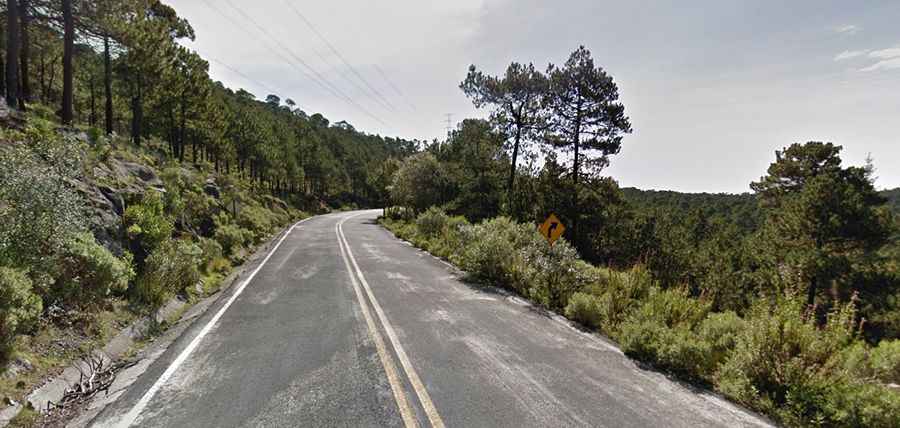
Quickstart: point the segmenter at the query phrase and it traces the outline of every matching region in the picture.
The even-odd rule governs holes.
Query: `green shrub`
[[[884,428],[892,428],[900,426],[900,394],[889,390],[883,386],[840,377],[818,379],[820,395],[810,397],[821,401],[809,403],[805,406],[790,405],[789,412],[781,412],[786,423],[798,426],[812,425]],[[807,409],[821,407],[820,411],[811,414],[805,413]],[[791,403],[800,401],[792,397]]]
[[[124,217],[125,227],[132,244],[132,249],[139,261],[143,261],[146,255],[156,250],[160,244],[171,238],[174,230],[174,220],[165,213],[165,207],[160,192],[151,190],[145,193],[140,203],[131,205],[125,210]]]
[[[397,221],[408,221],[413,219],[414,215],[414,211],[408,208],[400,206],[392,206],[386,208],[384,214],[386,219]]]
[[[251,232],[252,236],[251,240],[256,243],[260,242],[270,234],[279,222],[272,212],[260,206],[248,205],[239,211],[236,221],[238,226]]]
[[[520,225],[505,217],[498,217],[475,226],[468,231],[466,238],[469,242],[459,259],[462,268],[476,279],[485,283],[502,287],[517,289],[522,283],[521,279],[524,268],[522,264],[520,251],[535,232],[531,227]]]
[[[712,375],[711,344],[703,340],[693,330],[709,312],[710,304],[690,297],[686,290],[677,289],[651,292],[647,299],[635,311],[631,312],[621,325],[616,336],[625,354],[642,360],[657,363],[662,367],[692,377],[708,378]]]
[[[214,235],[214,239],[220,244],[225,255],[230,256],[235,256],[243,247],[253,242],[253,233],[236,225],[230,224],[218,226]]]
[[[748,326],[738,338],[735,348],[716,373],[718,388],[726,395],[742,403],[771,412],[777,412],[781,418],[809,423],[813,421],[824,420],[834,423],[833,416],[824,406],[828,401],[831,386],[842,371],[835,361],[843,350],[856,341],[855,306],[851,303],[832,312],[823,328],[819,328],[813,316],[808,315],[804,305],[799,299],[791,298],[775,302],[761,301],[755,304],[746,320]]]
[[[522,267],[526,270],[526,274],[521,277],[522,284],[516,287],[528,297],[551,310],[562,310],[566,307],[569,297],[592,282],[591,267],[579,259],[577,251],[566,240],[559,240],[552,246],[548,245],[543,237],[531,230],[526,233],[530,239],[522,250]]]
[[[142,303],[152,308],[158,308],[169,298],[177,293],[181,293],[198,283],[200,279],[200,273],[198,267],[201,261],[201,249],[188,241],[174,240],[166,240],[147,258],[143,272],[136,284],[134,295],[138,302]]]
[[[32,272],[50,269],[52,265],[45,264],[62,248],[73,234],[85,229],[88,223],[85,213],[85,202],[75,187],[76,180],[80,177],[85,145],[76,140],[58,135],[52,126],[37,121],[27,127],[24,142],[5,143],[0,151],[0,262],[23,267]]]
[[[565,314],[567,318],[571,319],[591,328],[596,329],[601,326],[602,316],[599,299],[594,295],[581,292],[575,292],[569,299],[568,304],[565,309]]]
[[[724,361],[733,350],[736,345],[738,337],[746,327],[746,322],[733,311],[719,313],[711,313],[707,318],[702,321],[697,329],[700,339],[709,345],[711,353],[709,357],[711,365],[716,367]]]
[[[458,260],[468,243],[467,239],[469,230],[472,226],[464,217],[458,216],[447,218],[441,234],[428,242],[430,252],[433,249],[435,255],[449,259],[452,261]]]
[[[686,289],[675,288],[661,291],[655,290],[650,292],[648,296],[637,310],[630,313],[625,322],[640,322],[649,321],[667,327],[685,326],[692,328],[704,320],[709,312],[709,303],[691,297]]]
[[[875,380],[884,383],[900,383],[900,340],[883,340],[876,347],[871,347],[862,341],[858,341],[841,352],[840,359],[842,367],[848,375],[858,379]]]
[[[628,321],[622,324],[621,328],[616,337],[623,351],[629,356],[639,360],[655,364],[659,368],[674,372],[686,377],[696,379],[707,379],[712,372],[712,363],[709,358],[710,344],[704,341],[688,327],[681,325],[671,328],[650,320],[642,321]]]
[[[104,247],[97,242],[93,235],[88,232],[83,232],[71,239],[58,257],[57,262],[58,269],[57,280],[52,289],[50,298],[60,299],[67,304],[82,307],[94,305],[101,299],[111,294],[118,294],[126,291],[129,283],[135,276],[131,261],[131,255],[127,253],[122,259],[117,258]]]
[[[641,301],[645,299],[654,290],[658,289],[658,284],[652,277],[649,271],[641,265],[636,265],[628,272],[612,272],[606,279],[606,284],[600,283],[591,285],[585,288],[598,296],[599,306],[601,314],[601,326],[608,334],[613,334],[633,309],[639,306]]]
[[[416,224],[420,233],[427,237],[436,237],[442,234],[449,218],[442,208],[432,207],[427,210],[417,217]]]
[[[887,340],[881,342],[872,350],[871,357],[871,364],[875,377],[883,382],[890,383],[900,384],[900,340]]]
[[[863,341],[858,341],[843,349],[838,357],[842,370],[849,376],[857,379],[874,380],[874,374],[871,364],[871,347]]]
[[[11,344],[16,335],[28,331],[37,320],[42,310],[41,298],[32,292],[32,283],[25,273],[19,270],[6,267],[0,267],[0,360],[4,359],[7,355]]]
[[[30,103],[27,108],[27,115],[30,120],[28,122],[37,122],[33,119],[39,119],[43,122],[49,124],[54,121],[58,121],[59,117],[56,112],[56,108],[40,103]]]
[[[173,166],[161,170],[160,177],[164,182],[167,190],[164,197],[166,212],[177,221],[178,226],[192,232],[207,235],[211,232],[214,226],[214,215],[219,211],[219,207],[215,199],[203,192],[203,176],[188,169],[178,166]]]
[[[210,275],[224,275],[231,269],[232,265],[230,261],[225,256],[223,248],[216,240],[208,238],[199,238],[196,244],[201,249],[201,268],[203,274]]]
[[[210,268],[215,261],[223,258],[224,254],[222,245],[220,245],[215,239],[203,238],[202,237],[197,240],[196,244],[200,250],[201,254],[201,265],[203,268],[204,273],[210,273],[215,270]]]

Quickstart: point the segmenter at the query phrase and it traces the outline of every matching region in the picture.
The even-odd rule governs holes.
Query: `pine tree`
[[[874,188],[871,167],[843,167],[839,155],[842,148],[831,143],[811,142],[804,144],[794,144],[776,153],[776,160],[768,169],[768,174],[750,186],[758,195],[767,215],[760,237],[760,257],[778,282],[807,295],[807,303],[811,305],[823,300],[848,298],[852,291],[851,275],[858,263],[870,257],[889,240],[891,232],[891,216],[882,206],[885,201]],[[826,285],[831,287],[829,295],[824,295]]]
[[[580,178],[585,173],[597,174],[609,164],[609,156],[619,153],[624,134],[632,132],[631,124],[619,99],[618,88],[611,77],[600,67],[595,66],[591,53],[582,45],[569,58],[562,69],[550,64],[547,73],[550,83],[546,104],[549,111],[549,129],[551,133],[548,138],[550,145],[573,154],[571,174],[573,186],[571,193],[573,214],[570,236],[575,237],[574,242],[578,243],[577,223],[580,213],[578,195]]]

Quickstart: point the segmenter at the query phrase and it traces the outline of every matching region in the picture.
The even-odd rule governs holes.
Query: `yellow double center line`
[[[338,239],[342,257],[350,275],[352,283],[370,334],[376,346],[377,352],[384,368],[396,402],[406,427],[419,427],[397,372],[396,366],[389,352],[373,318],[363,293],[364,289],[369,301],[384,329],[406,375],[432,427],[444,428],[444,424],[425,387],[412,365],[395,332],[374,295],[355,259],[344,235],[342,227],[344,222],[363,213],[357,213],[344,218],[336,224],[335,228]]]

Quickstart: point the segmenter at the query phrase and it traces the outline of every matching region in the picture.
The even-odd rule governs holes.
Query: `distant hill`
[[[637,208],[650,210],[659,209],[670,212],[678,212],[685,213],[698,210],[709,216],[721,216],[747,230],[754,230],[760,225],[762,216],[758,205],[756,196],[750,193],[737,194],[717,193],[685,193],[673,191],[643,190],[635,188],[622,188],[625,198]]]
[[[686,213],[698,210],[709,216],[720,216],[740,226],[746,230],[754,230],[762,222],[762,214],[758,206],[757,197],[751,193],[736,194],[720,193],[684,193],[675,191],[657,190],[644,190],[628,187],[622,189],[626,199],[636,208],[640,210],[661,210],[676,213]],[[887,205],[891,207],[894,212],[900,214],[900,188],[881,191],[881,195],[888,199]]]
[[[881,195],[888,199],[887,205],[892,208],[894,212],[900,214],[900,188],[894,188],[896,189],[886,190],[880,192]]]

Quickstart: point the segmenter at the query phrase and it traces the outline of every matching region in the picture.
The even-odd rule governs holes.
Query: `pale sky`
[[[244,88],[263,98],[273,91],[283,99],[292,98],[306,113],[320,112],[334,122],[345,119],[359,130],[375,134],[428,140],[446,135],[446,113],[452,113],[454,122],[486,114],[476,111],[458,88],[470,64],[497,75],[511,62],[532,62],[543,70],[549,62],[560,64],[581,43],[593,52],[595,62],[614,76],[634,130],[606,171],[624,186],[697,192],[745,192],[774,159],[774,151],[793,142],[830,141],[844,146],[844,164],[862,164],[869,153],[874,159],[880,188],[900,187],[900,1],[756,1],[705,0],[701,1],[497,0],[329,0],[169,0],[171,5],[196,28],[197,41],[188,45],[210,60],[212,77],[233,88]],[[287,4],[291,3],[340,54],[335,54]]]

